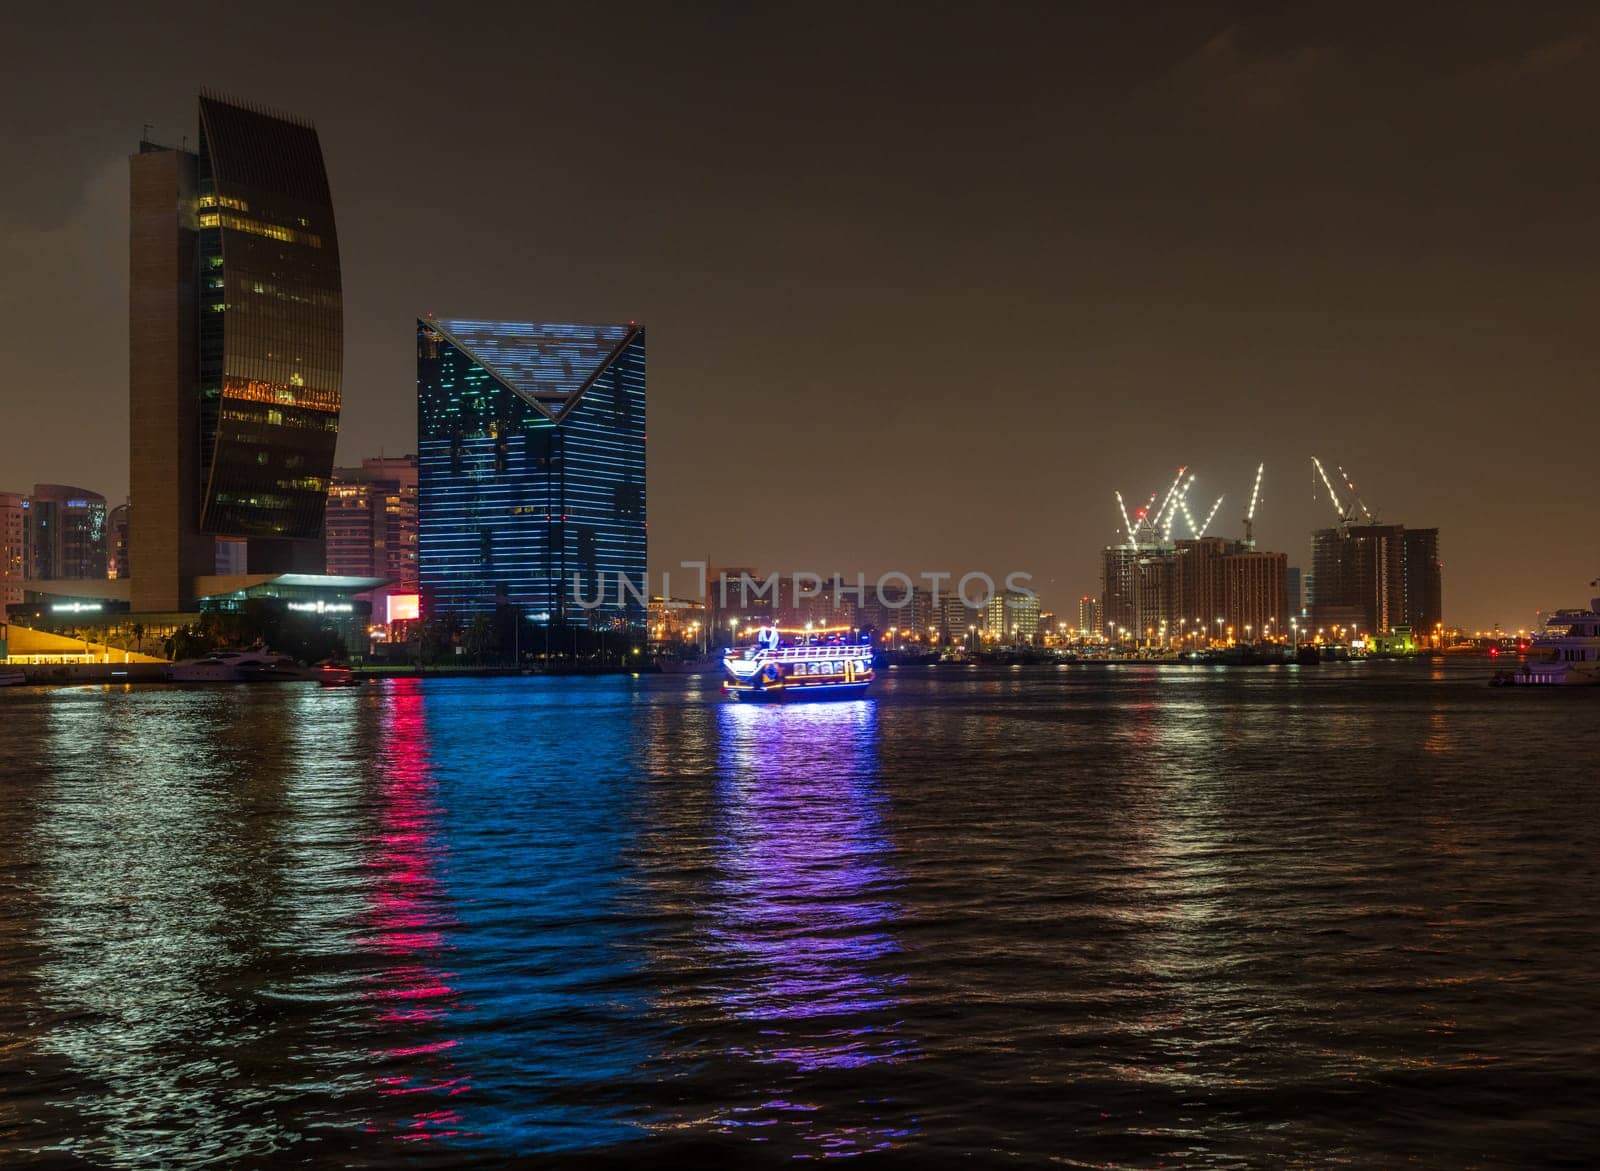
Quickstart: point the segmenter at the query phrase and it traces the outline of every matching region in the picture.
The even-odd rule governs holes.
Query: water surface
[[[306,687],[14,689],[0,695],[6,828],[0,844],[0,1163],[34,1166],[595,1164],[722,1166],[868,1154],[869,1162],[1169,1166],[1583,1163],[1600,1144],[1595,706],[1587,694],[1490,691],[1483,670],[1374,663],[1276,669],[892,670],[864,701],[769,708],[725,704],[708,678],[401,680],[349,691]]]

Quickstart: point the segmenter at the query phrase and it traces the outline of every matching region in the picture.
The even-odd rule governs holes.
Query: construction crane
[[[1191,474],[1189,479],[1179,490],[1167,507],[1164,524],[1161,531],[1161,538],[1163,542],[1170,542],[1172,530],[1178,513],[1181,507],[1187,514],[1186,501],[1187,492],[1194,485],[1195,477]]]
[[[1252,550],[1255,546],[1255,540],[1253,534],[1253,520],[1259,499],[1259,495],[1264,471],[1264,461],[1259,466],[1256,474],[1248,508],[1244,521],[1244,545]]]
[[[1361,500],[1355,486],[1341,465],[1337,470],[1342,481],[1344,482],[1353,506],[1359,508],[1368,524],[1376,522],[1376,517]]]
[[[1344,472],[1342,467],[1338,469],[1341,479],[1344,483],[1349,494],[1345,502],[1341,502],[1339,495],[1326,471],[1318,458],[1313,455],[1311,459],[1317,473],[1329,494],[1330,500],[1338,516],[1341,527],[1347,527],[1358,519],[1358,514],[1366,519],[1368,523],[1374,522],[1375,516],[1367,507],[1356,492],[1354,484]]]
[[[1172,525],[1187,488],[1184,482],[1187,467],[1180,467],[1164,496],[1159,492],[1152,493],[1144,506],[1129,514],[1125,500],[1120,491],[1115,493],[1129,548],[1140,548],[1142,543],[1157,544],[1169,538]]]
[[[1197,524],[1185,500],[1182,506],[1182,510],[1193,535],[1197,539],[1203,537],[1205,532],[1218,512],[1225,497],[1219,496],[1213,505],[1204,522]]]
[[[1128,535],[1129,548],[1136,547],[1136,535],[1134,527],[1129,517],[1122,495],[1119,490],[1115,493],[1121,514],[1124,528]]]
[[[1158,534],[1163,534],[1162,521],[1163,516],[1173,507],[1174,494],[1178,492],[1187,468],[1180,466],[1173,482],[1169,487],[1160,508],[1151,520],[1152,531]],[[1165,528],[1170,531],[1170,520]]]

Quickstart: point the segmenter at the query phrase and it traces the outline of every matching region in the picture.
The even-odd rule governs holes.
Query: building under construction
[[[1241,540],[1205,535],[1224,499],[1219,497],[1202,521],[1197,521],[1186,499],[1196,479],[1182,467],[1164,496],[1152,495],[1148,503],[1130,515],[1120,493],[1116,494],[1127,540],[1104,548],[1100,616],[1107,641],[1157,646],[1201,646],[1219,642],[1276,641],[1290,636],[1286,554],[1257,550],[1253,534],[1254,514],[1259,501],[1263,467],[1258,468]],[[1189,536],[1174,537],[1180,518]]]
[[[1442,591],[1438,528],[1408,529],[1402,524],[1383,524],[1363,502],[1349,478],[1338,468],[1342,493],[1315,456],[1312,464],[1338,516],[1337,525],[1315,531],[1312,537],[1312,573],[1309,586],[1310,623],[1315,630],[1346,632],[1346,636],[1385,634],[1397,628],[1407,628],[1420,635],[1429,635],[1442,626]]]

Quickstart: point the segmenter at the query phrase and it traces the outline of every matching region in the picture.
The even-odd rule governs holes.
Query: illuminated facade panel
[[[462,321],[428,318],[418,321],[419,568],[424,616],[475,615],[509,604],[537,623],[597,627],[644,624],[645,602],[618,589],[619,574],[642,596],[646,591],[645,331],[634,325],[580,325]]]

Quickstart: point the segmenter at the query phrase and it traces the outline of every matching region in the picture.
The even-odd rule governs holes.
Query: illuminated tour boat
[[[874,678],[872,659],[873,649],[869,642],[853,640],[849,629],[784,630],[771,626],[760,627],[754,647],[730,647],[723,656],[724,692],[741,701],[777,701],[801,699],[853,699],[864,693]]]
[[[1516,669],[1498,674],[1492,681],[1499,685],[1600,685],[1600,598],[1594,598],[1588,609],[1563,609],[1549,615],[1543,628],[1531,641],[1524,664]]]

